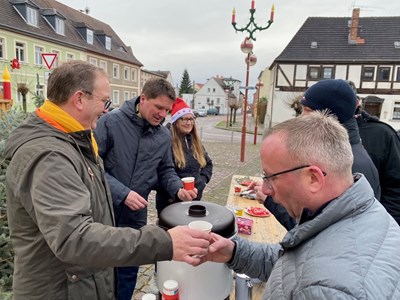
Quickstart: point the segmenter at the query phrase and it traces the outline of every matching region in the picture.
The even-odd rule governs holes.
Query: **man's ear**
[[[308,172],[309,170],[309,181],[310,191],[313,192],[317,192],[322,189],[325,183],[325,176],[321,169],[319,167],[315,166],[310,166]]]
[[[74,106],[74,107],[80,111],[82,111],[84,107],[84,100],[82,99],[84,96],[83,92],[81,91],[76,91],[71,97],[72,99],[70,100]]]

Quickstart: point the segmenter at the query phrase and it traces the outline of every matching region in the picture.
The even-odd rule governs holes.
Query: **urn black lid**
[[[207,221],[213,224],[212,232],[216,233],[224,237],[229,238],[236,234],[236,229],[235,216],[232,211],[223,206],[214,203],[203,201],[195,201],[191,202],[183,202],[175,203],[166,207],[160,214],[158,224],[161,228],[169,229],[179,225],[186,225],[191,222],[197,220],[202,220]]]

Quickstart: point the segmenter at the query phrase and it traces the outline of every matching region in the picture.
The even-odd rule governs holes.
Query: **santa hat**
[[[192,109],[187,105],[183,99],[179,98],[178,97],[172,107],[171,114],[171,124],[172,124],[177,120],[183,116],[187,114],[192,114],[194,118],[194,115]]]

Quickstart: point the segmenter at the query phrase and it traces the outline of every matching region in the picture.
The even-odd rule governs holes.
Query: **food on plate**
[[[250,180],[242,180],[240,184],[244,186],[248,186],[253,182]]]
[[[237,183],[243,186],[248,186],[252,183],[252,179],[251,181],[250,177],[246,176],[247,177],[242,177],[236,178]]]
[[[234,189],[235,194],[239,194],[238,195],[240,194],[242,190],[241,186],[237,185],[236,186],[235,184]]]
[[[267,217],[271,215],[269,211],[265,208],[261,207],[247,207],[244,212],[252,216],[261,217]]]

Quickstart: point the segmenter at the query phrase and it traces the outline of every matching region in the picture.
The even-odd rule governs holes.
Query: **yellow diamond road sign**
[[[44,61],[48,69],[51,69],[57,57],[57,54],[55,53],[44,53],[40,55],[42,56],[42,58]]]

